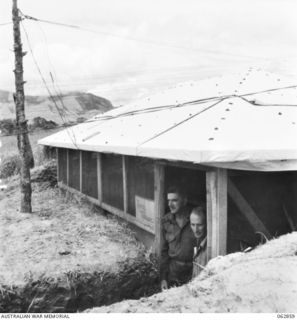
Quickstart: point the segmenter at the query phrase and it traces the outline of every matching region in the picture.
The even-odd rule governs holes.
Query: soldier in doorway
[[[160,267],[161,289],[164,290],[174,286],[178,286],[186,283],[192,278],[193,260],[195,238],[190,226],[190,214],[191,210],[187,204],[187,199],[184,193],[177,187],[172,187],[168,189],[167,196],[168,205],[170,212],[165,215],[162,220],[162,236],[161,263]]]
[[[203,269],[207,262],[206,249],[206,242],[207,238],[206,227],[206,219],[205,210],[204,206],[199,206],[192,209],[190,216],[190,225],[192,230],[195,237],[195,242],[193,262],[193,278],[197,276]]]

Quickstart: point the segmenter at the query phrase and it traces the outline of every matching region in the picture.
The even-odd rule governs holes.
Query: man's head
[[[193,232],[196,238],[200,238],[205,237],[206,233],[206,219],[205,210],[203,206],[200,206],[193,208],[190,215],[190,225]]]
[[[167,192],[167,196],[168,206],[170,210],[170,212],[174,214],[179,213],[182,208],[186,206],[187,202],[187,199],[183,192],[177,187],[170,187]]]

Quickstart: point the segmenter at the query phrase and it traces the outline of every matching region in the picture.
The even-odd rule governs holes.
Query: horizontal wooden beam
[[[260,232],[264,234],[267,238],[271,238],[271,235],[269,231],[260,219],[244,197],[235,185],[231,180],[232,179],[228,179],[228,193],[240,211],[245,217],[253,228],[255,232]]]
[[[83,194],[77,190],[68,186],[61,182],[58,182],[58,187],[78,197],[82,197],[86,199],[90,202],[107,211],[110,213],[115,215],[130,223],[131,223],[148,232],[151,234],[154,234],[150,228],[143,224],[138,220],[137,221],[136,217],[130,214],[127,214],[123,211],[108,204],[99,201],[99,200],[84,194]]]
[[[210,170],[211,167],[206,166],[189,162],[178,161],[160,160],[156,160],[156,162],[162,165],[169,166],[178,167],[188,169],[197,170],[206,171]]]

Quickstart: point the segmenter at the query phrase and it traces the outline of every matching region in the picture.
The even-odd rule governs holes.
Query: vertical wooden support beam
[[[97,180],[98,198],[99,202],[101,205],[103,201],[102,192],[102,158],[101,153],[97,153]]]
[[[161,231],[161,221],[162,217],[165,213],[165,169],[164,165],[156,162],[154,164],[154,192],[155,214],[155,239],[154,244],[155,252],[158,258],[160,258],[161,252],[162,240]]]
[[[209,260],[219,255],[225,255],[227,246],[227,169],[214,169],[214,170],[206,172],[206,179],[207,201],[207,259]]]
[[[59,148],[55,148],[56,150],[56,155],[57,171],[57,180],[59,183],[60,179],[61,176],[60,173],[59,156]]]
[[[80,184],[79,189],[81,193],[82,191],[82,176],[83,178],[82,171],[82,152],[80,149],[79,154],[79,169],[80,180],[79,182]]]
[[[124,212],[127,213],[128,207],[128,198],[127,181],[127,168],[126,163],[127,159],[126,156],[123,155],[122,157],[122,161],[123,179],[123,202]]]
[[[66,160],[67,158],[66,165],[67,174],[66,177],[66,184],[69,185],[69,149],[66,149]]]

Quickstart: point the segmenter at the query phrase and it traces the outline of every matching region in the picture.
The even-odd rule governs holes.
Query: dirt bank
[[[297,264],[297,231],[271,241],[259,247],[248,253],[236,253],[223,257],[219,257],[210,261],[205,270],[189,284],[179,288],[174,288],[147,298],[143,298],[137,301],[125,301],[106,307],[92,309],[87,312],[212,312],[261,312],[284,313],[297,313],[297,280],[296,276]]]
[[[18,179],[12,179],[8,185],[8,189],[1,196],[0,207],[0,312],[74,312],[83,310],[94,306],[107,305],[123,299],[133,299],[154,293],[157,289],[157,272],[155,266],[149,259],[149,255],[141,244],[137,242],[133,234],[127,226],[113,217],[105,214],[81,199],[74,199],[69,195],[64,195],[43,177],[49,174],[34,174],[37,182],[33,183],[33,214],[21,214],[18,210],[19,204]]]

